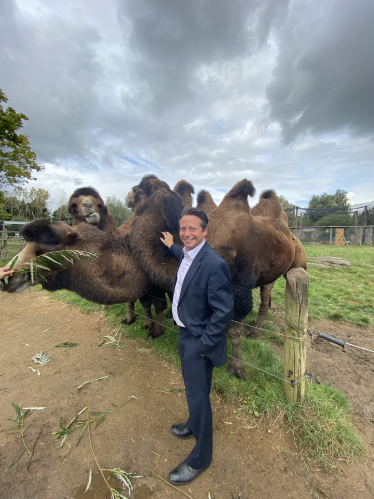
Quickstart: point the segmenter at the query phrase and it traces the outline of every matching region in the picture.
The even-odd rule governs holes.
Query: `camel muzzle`
[[[85,198],[82,203],[82,214],[85,218],[87,222],[91,224],[98,223],[100,220],[100,215],[95,210],[95,208],[92,202],[89,198]]]

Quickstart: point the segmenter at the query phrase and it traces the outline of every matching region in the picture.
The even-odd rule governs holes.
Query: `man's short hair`
[[[192,215],[196,216],[200,219],[200,223],[201,227],[203,230],[207,229],[208,225],[208,217],[206,213],[202,210],[197,208],[190,208],[186,207],[188,208],[184,208],[180,215],[179,220],[184,216],[187,215]]]

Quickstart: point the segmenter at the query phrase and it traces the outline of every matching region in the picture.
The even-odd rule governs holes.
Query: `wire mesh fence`
[[[290,227],[290,229],[302,243],[304,245],[313,244],[336,245],[363,245],[374,246],[374,225],[371,226],[326,226],[304,227]]]

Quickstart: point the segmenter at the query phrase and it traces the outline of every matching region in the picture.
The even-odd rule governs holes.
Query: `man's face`
[[[188,251],[200,245],[205,239],[207,233],[207,229],[203,230],[200,224],[200,217],[193,215],[184,215],[180,220],[180,228],[179,235],[181,240],[184,244],[187,252]]]

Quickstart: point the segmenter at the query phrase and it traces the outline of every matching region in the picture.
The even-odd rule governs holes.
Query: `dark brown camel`
[[[82,223],[72,227],[63,222],[56,222],[52,223],[46,220],[36,220],[23,227],[21,231],[26,243],[19,255],[15,265],[15,270],[26,262],[35,257],[52,251],[67,250],[80,250],[95,253],[101,257],[96,260],[86,259],[75,260],[73,264],[69,263],[53,271],[39,270],[46,280],[41,282],[43,288],[50,291],[61,289],[67,289],[76,293],[88,300],[102,304],[113,304],[136,301],[137,297],[147,294],[149,287],[149,280],[139,267],[132,254],[131,250],[123,237],[115,233],[109,234],[90,224]],[[15,274],[9,281],[5,291],[12,292],[22,291],[30,282],[31,277],[28,273],[26,282],[23,274]]]
[[[83,187],[74,191],[69,200],[68,207],[68,211],[73,217],[73,226],[78,225],[80,223],[89,223],[110,234],[117,232],[125,237],[128,232],[132,222],[132,217],[123,224],[120,228],[116,228],[114,216],[109,212],[107,207],[96,189],[89,187]],[[165,331],[161,323],[156,325],[152,318],[152,312],[151,307],[153,302],[156,311],[156,315],[160,316],[160,312],[166,309],[166,305],[164,298],[164,294],[159,292],[160,291],[152,287],[151,292],[153,297],[147,296],[138,297],[144,309],[142,328],[149,330],[149,335],[153,337],[157,337]],[[136,322],[135,306],[135,302],[129,302],[127,314],[121,322],[128,325]],[[158,297],[160,294],[161,300]]]

